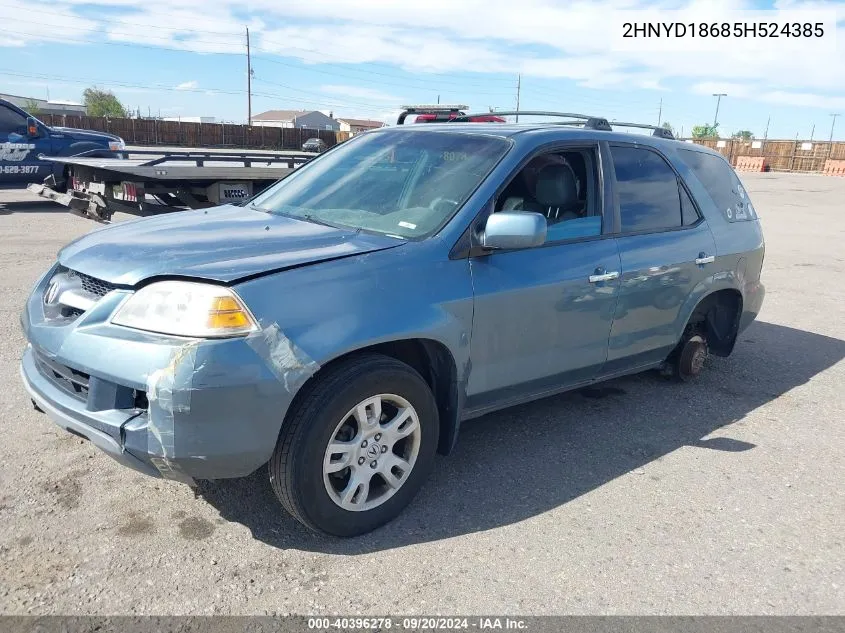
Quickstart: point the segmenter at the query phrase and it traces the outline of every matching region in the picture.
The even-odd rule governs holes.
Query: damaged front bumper
[[[83,315],[64,320],[46,318],[42,299],[48,275],[36,285],[21,319],[29,344],[24,352],[20,369],[23,383],[34,403],[64,429],[85,438],[119,462],[146,474],[190,483],[194,480],[247,476],[268,461],[274,449],[284,416],[297,390],[319,367],[286,338],[275,324],[246,337],[206,340],[160,336],[110,324],[110,316],[129,291],[114,290]]]

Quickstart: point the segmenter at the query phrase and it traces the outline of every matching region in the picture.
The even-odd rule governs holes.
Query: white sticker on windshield
[[[398,226],[399,226],[413,230],[417,228],[417,226],[418,225],[403,221],[399,221]]]
[[[735,215],[737,220],[743,220],[747,219],[747,216],[745,211],[742,207],[738,205],[736,209]]]

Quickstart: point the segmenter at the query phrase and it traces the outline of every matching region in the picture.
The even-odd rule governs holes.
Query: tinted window
[[[356,137],[298,169],[292,174],[254,199],[251,205],[273,213],[333,225],[368,230],[405,237],[420,238],[431,234],[451,218],[511,146],[507,140],[490,136],[421,131],[395,130]]]
[[[663,158],[654,152],[640,148],[615,146],[611,148],[617,182],[617,187],[621,217],[621,231],[625,232],[666,229],[681,226],[682,221],[678,183],[676,175]]]
[[[719,156],[692,150],[683,149],[677,153],[689,167],[704,187],[713,202],[726,218],[730,221],[756,219],[756,212],[751,204],[743,187],[734,171],[726,161]]]
[[[680,187],[682,217],[684,226],[689,226],[694,224],[698,221],[700,217],[687,191],[682,187]]]
[[[14,111],[4,106],[0,106],[0,134],[5,142],[7,136],[12,133],[24,135],[26,132],[26,118]]]

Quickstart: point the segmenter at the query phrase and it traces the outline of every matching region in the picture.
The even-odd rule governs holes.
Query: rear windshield
[[[756,211],[751,203],[745,190],[735,172],[723,158],[707,153],[692,150],[682,149],[678,153],[707,191],[711,199],[727,220],[731,222],[757,219]]]
[[[268,212],[341,227],[361,229],[413,239],[423,238],[433,233],[449,220],[508,150],[510,143],[504,139],[490,136],[421,131],[390,131],[367,134],[347,142],[316,159],[255,198],[249,205]]]

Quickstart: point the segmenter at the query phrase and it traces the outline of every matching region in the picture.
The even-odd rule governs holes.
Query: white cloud
[[[71,45],[84,42],[86,38],[97,31],[101,26],[100,22],[79,16],[75,17],[72,4],[63,2],[53,3],[37,0],[31,1],[9,0],[0,5],[0,24],[4,30],[0,39],[0,47],[22,47],[39,42],[58,41]],[[67,15],[50,17],[53,11]]]
[[[179,84],[175,86],[175,90],[185,91],[188,90],[196,90],[199,86],[199,82],[195,80],[190,80],[192,81],[187,81]]]
[[[345,0],[340,8],[336,0],[254,0],[247,5],[231,0],[183,0],[176,6],[166,0],[64,0],[59,6],[13,0],[0,8],[0,22],[12,24],[16,34],[0,39],[0,46],[22,46],[53,37],[96,40],[104,32],[110,40],[212,53],[239,53],[244,49],[244,21],[249,24],[256,57],[279,56],[298,59],[319,69],[321,64],[331,63],[331,73],[343,73],[342,65],[377,62],[416,73],[480,73],[475,84],[485,82],[484,73],[520,73],[529,78],[570,79],[585,87],[662,90],[669,80],[698,86],[719,81],[735,85],[734,93],[749,99],[811,107],[838,107],[845,95],[845,68],[841,54],[830,48],[833,33],[823,38],[780,39],[748,38],[705,42],[688,38],[671,43],[622,40],[622,11],[657,7],[683,11],[684,20],[721,21],[728,11],[753,8],[751,0],[662,0],[652,5],[642,0],[577,0],[565,3],[555,0],[467,0],[439,5],[436,11],[409,10],[408,3],[373,0]],[[322,87],[326,94],[384,104],[394,100],[392,94],[367,87],[372,84],[391,85],[391,76],[357,70],[340,83]],[[132,11],[118,15],[103,11],[100,18],[50,17],[51,9],[70,14],[75,4],[123,7]],[[776,7],[787,11],[838,10],[843,18],[842,4],[809,0],[778,0]],[[59,29],[20,24],[21,35],[12,19],[38,14],[62,27]],[[845,41],[845,28],[830,27],[840,41]]]
[[[828,109],[845,109],[845,96],[834,96],[803,92],[798,92],[783,90],[771,90],[761,86],[726,82],[704,82],[693,86],[692,91],[699,94],[710,95],[718,93],[725,93],[731,98],[750,99],[780,105],[803,107],[814,107]]]

